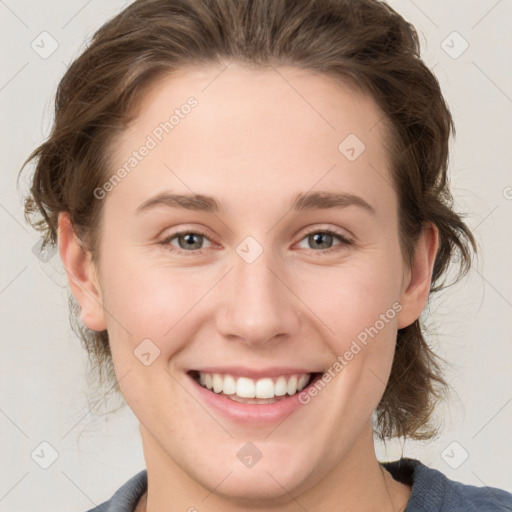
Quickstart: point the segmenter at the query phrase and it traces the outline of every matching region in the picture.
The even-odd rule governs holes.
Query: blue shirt
[[[389,471],[395,480],[411,486],[411,493],[405,512],[512,512],[512,494],[503,490],[492,487],[479,487],[463,484],[449,479],[440,471],[427,467],[418,460],[409,458],[403,458],[396,461],[381,463],[383,467]],[[125,483],[110,499],[88,512],[133,512],[140,498],[147,488],[147,470],[142,470]]]

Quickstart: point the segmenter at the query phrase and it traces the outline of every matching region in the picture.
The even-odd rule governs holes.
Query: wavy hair
[[[100,231],[101,201],[95,198],[94,191],[111,173],[108,156],[112,141],[136,114],[137,104],[149,86],[160,78],[179,68],[236,61],[260,67],[289,65],[324,74],[351,85],[372,97],[383,113],[392,165],[391,174],[399,202],[399,236],[404,261],[411,263],[416,242],[425,222],[431,222],[439,229],[439,249],[435,259],[430,294],[448,286],[443,279],[452,261],[459,265],[456,283],[470,268],[476,243],[462,216],[454,211],[448,180],[449,139],[454,132],[453,121],[436,78],[421,59],[417,30],[383,1],[374,0],[137,0],[95,32],[84,52],[72,63],[59,84],[55,100],[55,118],[50,136],[26,160],[36,163],[30,193],[25,202],[25,213],[29,222],[43,233],[45,244],[57,244],[57,217],[60,212],[68,212],[76,234],[95,259]],[[431,417],[435,406],[445,396],[448,389],[439,358],[428,345],[418,318],[414,323],[398,331],[395,354],[389,381],[376,411],[374,430],[381,439],[397,437],[428,439],[438,434]],[[102,385],[109,383],[119,391],[112,364],[108,333],[91,331],[80,322],[78,305],[70,295],[70,317]]]

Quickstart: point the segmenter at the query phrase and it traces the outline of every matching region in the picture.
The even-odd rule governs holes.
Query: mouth
[[[309,386],[313,385],[322,376],[322,372],[302,373],[288,373],[283,375],[265,376],[256,379],[245,375],[234,375],[229,373],[211,372],[205,372],[191,369],[188,374],[198,385],[212,393],[242,404],[261,405],[267,405],[290,399]]]

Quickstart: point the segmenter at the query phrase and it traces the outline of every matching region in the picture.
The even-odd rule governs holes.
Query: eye
[[[182,231],[173,234],[162,240],[161,244],[165,246],[171,246],[173,251],[184,253],[201,254],[202,244],[204,240],[209,240],[205,233],[194,231]],[[174,249],[175,245],[171,242],[177,238],[179,248]]]
[[[306,249],[313,249],[318,248],[326,252],[338,251],[343,249],[347,246],[353,245],[353,241],[349,239],[343,234],[333,230],[317,230],[308,232],[302,240],[306,240],[308,244],[310,244],[314,247],[306,247]],[[333,240],[337,238],[341,243],[332,246]],[[321,252],[316,250],[313,252]]]
[[[209,242],[209,247],[214,246],[205,233],[198,231],[182,231],[171,234],[159,243],[167,247],[171,246],[171,251],[180,253],[193,255],[202,254],[203,244],[205,240]],[[307,240],[307,243],[314,246],[305,248],[307,249],[322,253],[331,252],[342,250],[348,246],[352,245],[353,241],[349,239],[343,234],[330,229],[322,230],[317,229],[306,234],[300,241]],[[333,246],[333,239],[337,239],[341,242]],[[171,242],[177,239],[178,247]]]

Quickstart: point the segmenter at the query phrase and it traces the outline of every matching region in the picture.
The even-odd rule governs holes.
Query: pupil
[[[324,246],[324,247],[330,245],[330,242],[332,242],[332,235],[325,233],[317,233],[309,237],[311,242],[311,239],[317,244]],[[190,233],[183,236],[184,239],[186,240],[184,245],[180,244],[181,248],[189,248],[199,243],[198,241],[201,237],[201,235],[197,235]]]
[[[190,248],[195,244],[199,244],[200,246],[200,242],[197,242],[197,239],[201,237],[201,235],[197,235],[189,233],[181,237],[185,239],[185,244],[180,243],[180,247],[183,248]],[[196,241],[193,240],[196,239]],[[192,247],[195,248],[197,247]]]
[[[314,234],[313,237],[312,237],[315,243],[320,243],[320,245],[329,245],[329,242],[332,241],[332,235],[331,235],[324,233],[320,233],[318,234]],[[325,236],[327,240],[322,243],[322,240]]]

